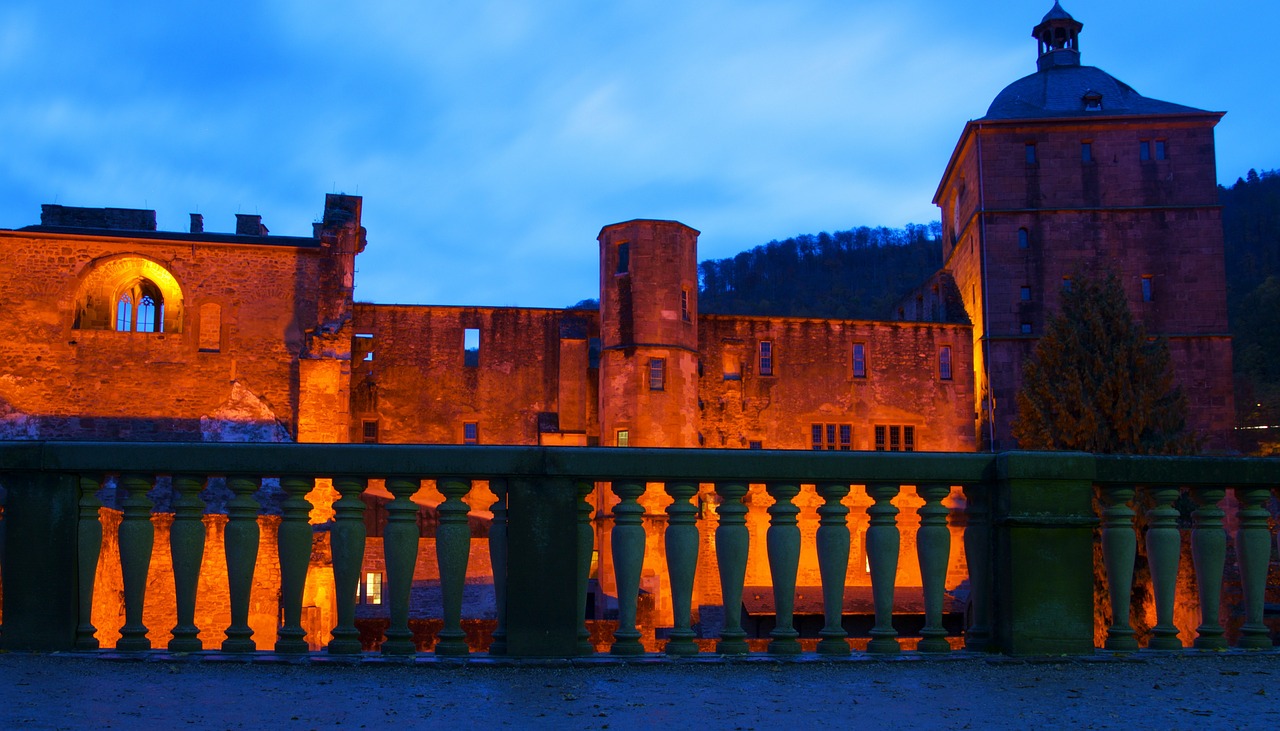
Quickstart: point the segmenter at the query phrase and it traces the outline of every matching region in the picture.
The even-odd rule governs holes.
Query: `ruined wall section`
[[[0,368],[0,411],[4,412],[7,438],[174,440],[201,440],[201,419],[233,400],[236,384],[252,393],[290,434],[297,435],[299,406],[297,360],[306,347],[307,332],[318,328],[318,302],[333,282],[327,275],[329,251],[318,245],[251,244],[201,241],[192,236],[85,235],[31,231],[0,231]],[[82,298],[82,285],[103,268],[158,267],[170,273],[181,289],[178,301],[165,297],[165,332],[134,332],[76,327],[77,302]]]
[[[975,450],[971,361],[972,334],[970,326],[953,324],[855,321],[724,316],[702,316],[701,430],[706,448],[748,448],[755,441],[764,449],[812,449],[813,425],[832,425],[836,425],[836,449],[841,448],[840,424],[851,427],[851,450],[875,450],[875,425],[913,427],[915,451],[971,451]],[[950,347],[951,379],[940,378],[939,359],[942,347]],[[760,373],[760,355],[762,342],[769,342],[772,376]],[[854,376],[854,344],[862,344],[866,376]]]
[[[581,444],[598,429],[594,394],[587,384],[596,377],[586,358],[586,343],[598,334],[596,315],[591,311],[509,308],[356,304],[351,401],[353,442],[365,441],[367,424],[380,443],[464,444],[466,424],[474,424],[477,444],[536,444],[559,440],[559,423],[580,427]],[[465,330],[478,330],[479,348],[472,356],[465,352]],[[561,373],[562,350],[573,357],[564,357],[581,373]],[[561,388],[574,389],[561,420]]]

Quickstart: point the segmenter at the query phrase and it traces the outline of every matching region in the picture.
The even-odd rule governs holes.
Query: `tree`
[[[1017,397],[1018,413],[1012,430],[1022,449],[1075,450],[1105,453],[1171,454],[1194,451],[1194,440],[1185,427],[1187,406],[1184,394],[1173,386],[1167,347],[1164,341],[1149,339],[1143,327],[1132,320],[1121,284],[1113,272],[1100,277],[1077,273],[1070,288],[1063,291],[1060,311],[1050,319],[1044,334],[1024,367],[1022,388]]]

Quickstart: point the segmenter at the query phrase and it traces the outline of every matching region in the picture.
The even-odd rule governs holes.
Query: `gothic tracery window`
[[[115,329],[119,331],[150,332],[163,332],[163,299],[158,287],[151,280],[139,279],[124,289],[116,299]]]

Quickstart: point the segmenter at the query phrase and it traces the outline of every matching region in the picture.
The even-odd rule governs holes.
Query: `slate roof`
[[[1072,16],[1062,8],[1059,2],[1055,1],[1053,8],[1042,18],[1041,23],[1042,24],[1051,20],[1075,20]]]
[[[1144,97],[1129,86],[1096,67],[1072,65],[1048,68],[1019,79],[1008,86],[994,99],[982,121],[1072,117],[1205,113],[1205,110]],[[1085,111],[1084,96],[1091,91],[1102,95],[1101,110]]]

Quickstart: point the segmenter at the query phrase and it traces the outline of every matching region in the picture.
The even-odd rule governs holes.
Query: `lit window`
[[[951,350],[951,346],[941,346],[939,350],[939,378],[942,380],[952,380],[952,371]]]
[[[477,367],[479,364],[480,346],[480,332],[478,328],[464,328],[464,366],[471,367]]]
[[[1031,300],[1031,290],[1029,286],[1021,286],[1020,289],[1020,301],[1027,302]]]
[[[463,426],[463,440],[464,444],[478,444],[478,422],[465,422]]]
[[[1021,228],[1018,232],[1018,245],[1020,249],[1027,249],[1029,246],[1029,233],[1027,229]]]
[[[1024,150],[1026,164],[1033,165],[1037,163],[1036,145],[1033,143],[1029,143],[1025,145],[1025,152]]]
[[[383,576],[382,572],[365,572],[364,590],[365,604],[378,605],[382,604],[382,598]]]
[[[661,391],[664,390],[665,382],[665,359],[659,358],[651,358],[649,361],[649,390]]]
[[[690,295],[690,290],[687,288],[682,288],[681,295],[681,314],[683,322],[691,322]]]
[[[362,439],[363,443],[377,443],[379,435],[378,428],[378,424],[377,420],[363,420],[362,427]]]
[[[1087,163],[1093,162],[1092,153],[1092,147],[1090,142],[1081,142],[1081,158],[1082,162]]]
[[[616,274],[627,274],[629,271],[629,242],[622,242],[617,245],[617,259]]]
[[[1153,279],[1151,275],[1146,275],[1141,278],[1141,285],[1142,301],[1147,302],[1151,302],[1153,298]]]
[[[866,372],[865,343],[855,343],[852,347],[852,367],[853,377],[858,378],[866,378]]]
[[[621,447],[629,447],[629,431],[625,429],[619,429],[616,433],[616,446]]]
[[[769,376],[773,375],[773,366],[772,345],[771,341],[765,341],[759,342],[759,375],[765,376]]]

